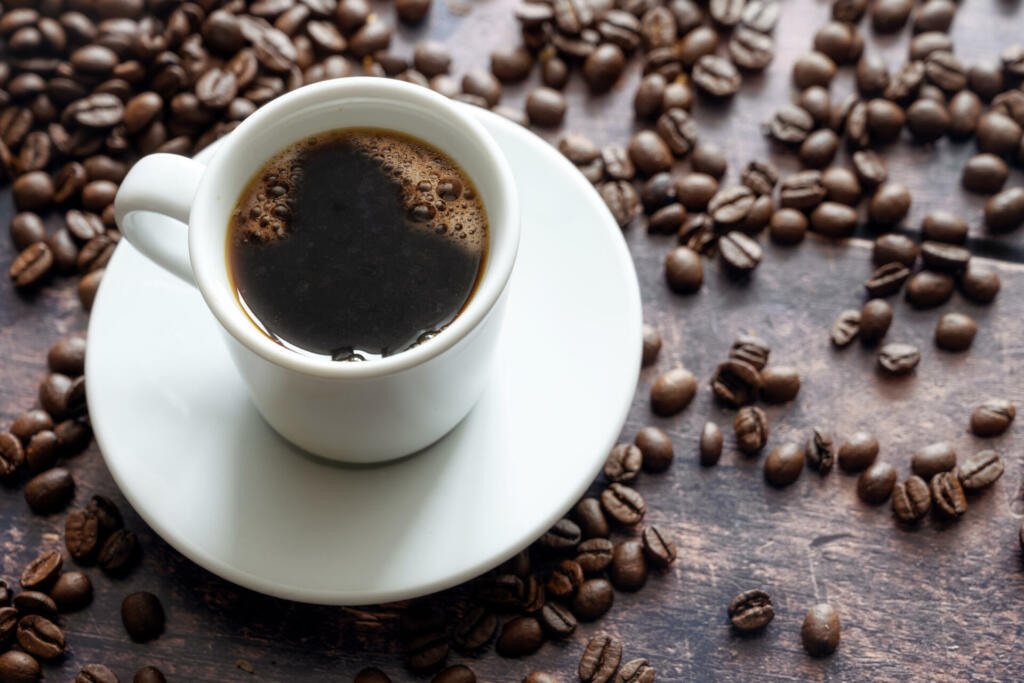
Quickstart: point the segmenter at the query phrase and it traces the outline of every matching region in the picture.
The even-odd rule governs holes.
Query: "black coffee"
[[[421,141],[385,129],[343,129],[310,137],[288,147],[264,165],[248,184],[232,214],[226,254],[237,297],[253,322],[275,341],[300,353],[337,360],[362,360],[388,356],[410,348],[434,336],[457,317],[471,297],[483,271],[487,253],[488,232],[486,212],[470,179],[452,159]]]

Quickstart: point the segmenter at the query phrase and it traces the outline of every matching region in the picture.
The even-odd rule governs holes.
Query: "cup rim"
[[[195,281],[207,305],[223,328],[244,346],[264,359],[283,368],[322,378],[371,378],[397,373],[425,363],[456,345],[484,321],[507,286],[516,258],[520,236],[519,206],[516,185],[509,165],[498,145],[466,108],[472,105],[454,102],[426,88],[394,80],[370,77],[346,77],[306,85],[276,99],[258,109],[229,134],[204,171],[192,208],[188,245]],[[495,174],[497,191],[490,197],[484,197],[489,227],[489,244],[485,268],[470,299],[459,315],[436,336],[417,346],[386,357],[355,363],[345,363],[303,355],[276,342],[264,334],[244,313],[233,291],[222,292],[217,276],[206,268],[212,261],[199,255],[205,241],[197,236],[201,232],[217,231],[226,240],[227,227],[204,223],[202,230],[196,230],[195,216],[209,216],[214,212],[208,204],[217,197],[219,187],[208,179],[220,177],[225,167],[233,163],[234,151],[251,136],[257,135],[281,115],[309,106],[355,98],[398,101],[404,106],[432,110],[451,120],[460,130],[460,134],[482,149],[489,172]],[[398,129],[403,133],[416,136],[416,131]],[[220,257],[221,267],[226,270],[226,261]]]

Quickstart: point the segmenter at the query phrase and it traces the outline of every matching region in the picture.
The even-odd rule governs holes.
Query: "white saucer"
[[[533,542],[570,508],[595,477],[627,416],[637,382],[641,348],[641,300],[633,264],[620,232],[597,193],[559,152],[526,130],[491,113],[474,109],[507,155],[523,200],[521,249],[515,268],[496,377],[470,415],[438,444],[405,460],[369,469],[340,466],[309,457],[275,435],[250,403],[214,321],[199,295],[122,242],[110,262],[91,314],[87,363],[89,413],[105,462],[128,501],[153,529],[184,555],[219,576],[256,591],[293,600],[330,604],[366,604],[405,599],[441,590],[483,573]]]

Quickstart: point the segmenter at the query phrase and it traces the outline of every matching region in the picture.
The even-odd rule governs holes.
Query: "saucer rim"
[[[403,587],[374,590],[328,590],[284,584],[240,568],[214,556],[185,537],[168,529],[124,482],[122,474],[107,454],[107,446],[115,440],[109,431],[109,420],[94,420],[93,427],[96,441],[107,468],[122,494],[136,512],[162,540],[191,561],[220,578],[252,591],[278,598],[313,604],[354,606],[407,600],[451,588],[487,572],[529,546],[568,512],[590,486],[600,471],[607,453],[616,441],[632,407],[635,391],[623,390],[617,410],[608,409],[615,419],[607,421],[605,438],[597,440],[604,444],[587,469],[580,467],[580,480],[538,525],[520,530],[517,542],[506,544],[504,551],[495,551],[441,578],[423,582],[409,582]],[[620,229],[595,189],[571,163],[540,137],[497,114],[461,102],[472,111],[488,129],[492,125],[505,128],[526,143],[534,146],[554,167],[551,171],[579,187],[604,214],[603,226],[591,226],[607,232],[607,249],[613,251],[629,290],[623,298],[631,303],[622,324],[635,326],[632,377],[639,377],[642,347],[642,299],[634,263]],[[86,383],[87,400],[93,407],[103,404],[94,400],[96,384]],[[104,309],[107,295],[101,283],[95,302],[97,309]],[[96,356],[87,354],[86,373],[94,365]],[[212,156],[219,145],[215,143],[203,151]],[[514,286],[515,273],[508,286]],[[89,327],[93,326],[95,318],[91,317]],[[114,263],[119,255],[115,249]]]

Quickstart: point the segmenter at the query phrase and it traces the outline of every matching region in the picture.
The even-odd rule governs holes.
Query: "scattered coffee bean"
[[[834,441],[829,433],[819,428],[814,428],[811,435],[808,439],[804,448],[808,465],[824,476],[831,470],[835,457]]]
[[[122,529],[118,529],[109,536],[100,548],[97,558],[97,563],[107,572],[114,575],[122,574],[133,566],[138,556],[138,544],[136,536],[132,532]]]
[[[856,432],[842,443],[838,451],[838,463],[841,469],[848,472],[855,472],[863,470],[873,463],[879,451],[879,444],[876,438],[866,432]]]
[[[684,108],[669,108],[657,119],[656,128],[657,133],[675,156],[681,158],[690,154],[697,144],[698,136],[698,131],[696,122]]]
[[[967,298],[977,303],[984,304],[990,303],[998,293],[1001,286],[1000,279],[993,269],[978,265],[973,260],[967,264],[966,270],[960,277],[959,282],[961,293]]]
[[[985,437],[998,436],[1005,432],[1013,422],[1016,413],[1014,405],[1005,399],[991,399],[974,409],[971,418],[971,431],[978,436]]]
[[[64,632],[54,623],[42,616],[35,614],[30,614],[18,620],[17,633],[17,642],[28,654],[41,659],[55,659],[63,654],[66,642]]]
[[[889,226],[896,225],[906,216],[911,204],[911,197],[909,191],[903,186],[892,183],[882,184],[871,199],[869,206],[869,216],[872,221],[880,225]]]
[[[20,615],[35,614],[42,616],[48,619],[55,619],[57,614],[57,606],[53,599],[47,594],[37,591],[31,591],[27,590],[21,592],[14,596],[13,601],[13,606]]]
[[[151,640],[163,633],[165,622],[164,610],[158,597],[150,592],[136,592],[124,597],[121,608],[121,615],[124,626],[130,637],[137,642],[143,642]]]
[[[0,432],[0,478],[6,478],[12,476],[20,469],[24,462],[25,458],[24,450],[21,443],[15,435],[9,432]]]
[[[607,515],[621,525],[634,525],[642,519],[646,511],[646,505],[644,499],[636,490],[614,481],[600,495],[601,505]]]
[[[476,605],[470,607],[457,623],[453,631],[453,640],[457,648],[465,652],[477,651],[489,642],[494,636],[497,630],[497,617],[491,612],[480,606]]]
[[[878,366],[891,375],[904,375],[914,371],[920,360],[920,353],[916,346],[904,343],[890,343],[882,347],[878,353]]]
[[[858,496],[865,502],[872,505],[879,505],[889,498],[895,484],[897,476],[896,469],[890,464],[886,462],[874,462],[858,477],[857,488]]]
[[[873,246],[872,257],[875,265],[880,266],[890,263],[899,263],[909,268],[914,267],[919,251],[918,246],[907,236],[895,233],[887,233],[877,238]]]
[[[10,266],[9,273],[10,278],[15,287],[26,289],[34,287],[42,282],[48,274],[53,264],[53,255],[46,242],[35,242],[19,253]]]
[[[671,167],[673,159],[672,152],[669,147],[661,137],[653,131],[645,130],[634,134],[628,146],[629,157],[638,170],[645,175],[652,175],[659,172],[668,171]]]
[[[554,638],[563,639],[570,637],[577,627],[577,619],[568,608],[557,602],[547,602],[542,608],[539,615],[539,621],[545,633]]]
[[[526,110],[531,123],[543,127],[557,127],[563,120],[566,108],[566,102],[564,96],[557,90],[547,87],[538,87],[530,92],[526,101]]]
[[[650,394],[651,408],[654,413],[663,416],[671,416],[685,409],[691,402],[697,391],[697,384],[693,374],[683,368],[674,368],[660,376],[653,385]]]
[[[936,210],[926,215],[922,222],[922,232],[925,239],[937,242],[953,244],[963,244],[966,240],[968,231],[966,222],[956,214],[943,210]]]
[[[24,490],[25,499],[34,513],[39,514],[48,514],[62,509],[70,500],[74,491],[74,481],[68,469],[57,467],[37,475],[26,483]]]
[[[573,560],[562,560],[552,570],[545,585],[546,595],[558,599],[563,599],[571,597],[582,583],[584,579],[582,567]]]
[[[716,464],[720,458],[723,444],[723,437],[719,428],[715,423],[710,422],[706,422],[702,430],[700,440],[700,461],[703,466],[712,466]]]
[[[765,479],[774,486],[783,487],[793,483],[799,476],[803,469],[805,461],[805,451],[799,445],[792,443],[787,443],[772,450],[765,461],[764,468]]]
[[[804,142],[815,128],[815,122],[811,114],[801,107],[791,104],[784,104],[777,109],[773,117],[766,125],[766,132],[773,138],[782,144],[798,145]]]
[[[954,287],[954,280],[949,274],[926,270],[916,274],[907,282],[906,295],[907,301],[917,308],[931,308],[945,303],[952,295]]]
[[[706,54],[697,60],[693,67],[692,78],[695,85],[710,96],[717,97],[729,97],[738,92],[742,79],[735,66],[729,61],[721,57],[710,54]]]
[[[772,601],[768,593],[759,589],[752,589],[739,594],[730,601],[727,609],[727,613],[733,626],[737,629],[744,632],[755,631],[763,628],[774,619],[774,611]]]
[[[583,621],[593,621],[603,615],[611,608],[614,598],[612,586],[606,579],[598,578],[586,580],[579,588],[572,602],[572,609],[577,618]]]
[[[860,336],[862,341],[866,343],[875,343],[884,337],[888,330],[892,321],[893,313],[891,306],[882,299],[870,299],[863,307],[860,314]]]
[[[830,333],[830,337],[834,345],[838,347],[844,347],[850,344],[858,335],[860,331],[860,311],[853,309],[848,309],[841,312],[835,322]]]
[[[85,573],[78,571],[70,571],[60,575],[50,590],[50,594],[58,609],[61,613],[76,611],[82,609],[92,601],[93,591],[91,581]]]
[[[805,166],[811,168],[824,168],[832,161],[839,146],[839,139],[835,132],[827,128],[821,128],[808,135],[799,148],[798,156]]]
[[[604,516],[598,499],[593,497],[584,497],[576,506],[574,510],[577,523],[580,528],[583,538],[608,537],[610,533],[607,521]]]
[[[528,674],[523,678],[522,683],[559,683],[559,679],[548,673],[539,671],[535,671]]]
[[[690,211],[701,211],[705,210],[710,200],[718,192],[718,181],[712,176],[705,173],[689,173],[677,182],[677,195],[681,203]]]
[[[801,636],[803,647],[808,654],[814,657],[822,657],[830,655],[838,646],[840,638],[840,622],[838,614],[832,606],[826,603],[819,603],[810,609],[805,616],[801,630]],[[910,2],[906,2],[907,9],[909,13]],[[887,3],[894,0],[882,0]]]
[[[755,366],[739,358],[731,358],[718,366],[712,376],[711,381],[712,389],[717,398],[730,405],[737,407],[750,403],[755,399],[762,384],[760,374]]]
[[[1005,183],[1009,173],[1008,167],[1005,161],[994,154],[983,153],[971,157],[964,165],[961,178],[961,183],[966,190],[982,194],[993,194],[1000,191]]]
[[[974,93],[968,90],[962,90],[952,97],[949,102],[948,108],[950,115],[949,135],[954,138],[963,138],[973,134],[981,115],[982,105],[980,98]]]
[[[655,361],[662,346],[662,339],[660,334],[652,325],[644,324],[642,330],[643,341],[642,360],[642,365],[646,366],[651,364]]]
[[[770,431],[769,423],[765,412],[758,407],[746,406],[739,409],[734,422],[734,429],[737,441],[737,445],[740,451],[747,454],[752,454],[761,450],[767,442]]]
[[[663,172],[652,176],[642,185],[640,196],[644,208],[649,211],[653,211],[674,203],[676,199],[676,190],[675,181],[669,173]]]
[[[774,242],[786,245],[796,244],[803,240],[807,230],[808,224],[806,217],[796,209],[784,208],[774,212],[769,224],[770,235]]]
[[[770,403],[783,403],[793,400],[799,392],[800,386],[800,379],[796,369],[789,366],[773,366],[768,368],[761,373],[761,396]]]
[[[934,475],[940,472],[952,470],[956,465],[956,453],[950,444],[945,442],[938,442],[925,447],[913,455],[911,466],[914,473],[925,479],[929,479]]]
[[[939,320],[935,333],[935,342],[938,347],[947,351],[958,352],[967,350],[971,345],[977,331],[977,325],[972,318],[963,313],[945,313]]]
[[[723,261],[728,268],[737,273],[748,273],[754,270],[760,263],[763,256],[763,251],[759,243],[744,233],[736,231],[731,231],[719,238],[719,248]]]
[[[0,679],[14,683],[35,683],[41,679],[42,671],[36,659],[29,654],[14,650],[10,650],[0,655]]]
[[[63,564],[63,559],[60,553],[56,551],[47,551],[38,556],[26,565],[20,576],[20,584],[26,590],[33,590],[46,591],[56,580],[61,571]]]
[[[30,472],[37,473],[51,468],[55,466],[60,455],[59,439],[54,431],[44,430],[33,435],[24,450],[25,460]]]
[[[671,440],[664,431],[656,427],[650,426],[640,429],[635,438],[635,443],[642,453],[642,466],[645,471],[656,473],[666,471],[671,464],[674,457],[674,452]]]
[[[946,517],[955,518],[965,514],[967,507],[967,501],[961,484],[958,475],[952,472],[940,472],[931,478],[929,486],[932,498],[937,509]]]
[[[605,476],[610,482],[629,483],[635,480],[642,466],[643,455],[639,448],[633,444],[623,443],[615,446],[611,451],[605,463],[603,471]]]
[[[808,210],[812,209],[825,199],[826,191],[822,179],[822,172],[815,170],[807,170],[798,172],[789,176],[782,181],[779,195],[780,205],[784,208],[792,208],[802,210]]]
[[[648,572],[646,560],[642,545],[639,541],[629,540],[616,545],[613,550],[611,569],[611,580],[617,589],[630,592],[638,590],[646,583]]]
[[[826,201],[815,207],[810,216],[811,227],[818,233],[828,237],[839,238],[851,235],[856,228],[858,217],[857,210],[850,206],[836,202]]]
[[[675,292],[683,294],[698,292],[703,281],[703,270],[700,256],[693,250],[685,246],[678,246],[667,254],[665,261],[665,278],[670,288]]]
[[[639,207],[639,199],[633,184],[625,180],[618,180],[603,183],[599,186],[598,190],[616,221],[622,227],[628,225],[637,214]]]
[[[496,642],[496,649],[499,655],[510,658],[526,656],[537,651],[543,643],[544,635],[537,618],[523,616],[516,617],[505,623]]]
[[[575,560],[586,573],[594,573],[602,571],[610,565],[612,558],[612,542],[605,538],[593,538],[582,542],[579,546]]]
[[[963,488],[967,491],[977,491],[990,485],[1000,478],[1005,470],[999,454],[992,450],[983,450],[971,455],[959,468],[958,473]]]
[[[120,683],[117,677],[107,666],[100,664],[86,664],[81,670],[75,679],[75,683]]]
[[[920,476],[911,476],[906,480],[895,485],[892,494],[892,507],[894,515],[902,522],[910,523],[919,520],[927,513],[931,506],[931,494],[927,483]]]
[[[933,270],[954,273],[964,270],[971,257],[970,251],[960,245],[931,241],[926,241],[921,244],[921,255],[925,267]]]
[[[1012,187],[991,196],[985,206],[984,212],[985,224],[990,230],[1003,232],[1013,230],[1024,224],[1024,187]]]

